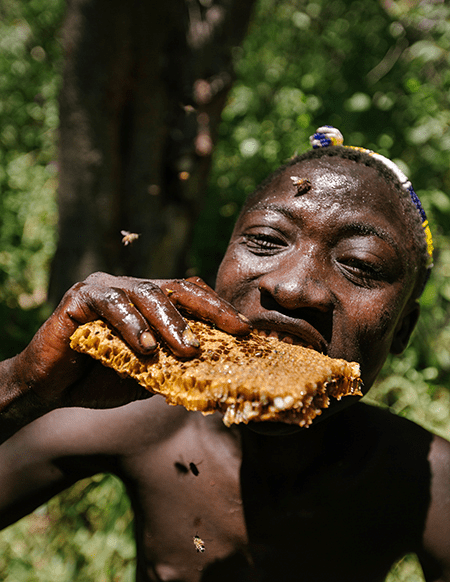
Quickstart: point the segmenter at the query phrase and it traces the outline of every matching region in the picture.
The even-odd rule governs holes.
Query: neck
[[[349,445],[355,440],[355,428],[354,417],[360,405],[356,404],[327,417],[323,415],[324,419],[312,424],[309,428],[300,428],[289,434],[270,434],[263,434],[264,422],[262,427],[248,425],[241,426],[243,456],[246,462],[258,473],[273,473],[289,475],[300,474],[313,468],[317,469],[318,463],[325,466],[339,462],[351,455],[354,447]]]
[[[262,472],[294,474],[308,469],[322,453],[326,447],[328,422],[324,422],[312,427],[299,429],[289,434],[264,434],[259,427],[243,426],[242,431],[243,454],[247,461],[256,467],[258,471]]]

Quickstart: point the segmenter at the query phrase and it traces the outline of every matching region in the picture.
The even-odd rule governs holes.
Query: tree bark
[[[220,116],[233,80],[232,51],[244,38],[255,0],[164,0],[156,3],[146,0],[68,0],[66,19],[62,34],[65,52],[63,85],[60,96],[60,128],[59,243],[52,267],[49,297],[54,304],[71,285],[97,270],[140,277],[161,278],[184,275],[192,230],[204,197]],[[139,234],[139,238],[126,246],[122,241],[121,230]]]

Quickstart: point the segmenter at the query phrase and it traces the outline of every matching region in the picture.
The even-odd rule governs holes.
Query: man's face
[[[255,329],[295,343],[310,346],[330,356],[360,363],[365,389],[370,387],[381,368],[389,352],[400,353],[405,347],[418,315],[418,305],[410,298],[416,274],[411,264],[410,233],[405,230],[398,194],[374,169],[352,161],[338,158],[324,158],[304,162],[289,167],[251,201],[239,218],[218,274],[216,290],[252,321]],[[296,178],[309,180],[311,187],[307,192],[297,195]]]

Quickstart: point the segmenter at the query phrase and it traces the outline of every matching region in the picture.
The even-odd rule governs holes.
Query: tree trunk
[[[205,193],[213,148],[222,110],[233,79],[232,50],[245,36],[254,0],[163,0],[155,3],[145,0],[69,0],[63,34],[65,61],[62,91],[60,97],[60,136],[59,243],[52,267],[49,296],[53,303],[57,302],[68,287],[97,270],[142,277],[161,278],[184,275],[192,229]],[[140,234],[130,245],[122,242],[121,230]]]

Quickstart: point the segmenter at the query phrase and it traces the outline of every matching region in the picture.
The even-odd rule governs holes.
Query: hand
[[[201,319],[210,321],[224,331],[235,334],[247,334],[251,329],[246,319],[199,278],[183,280],[160,280],[152,281],[97,273],[88,277],[84,282],[74,285],[66,294],[53,314],[43,325],[25,350],[15,360],[15,377],[20,379],[22,390],[31,390],[42,401],[53,407],[68,406],[111,407],[150,395],[134,381],[120,379],[118,375],[102,366],[90,358],[75,352],[69,348],[69,338],[79,325],[98,318],[104,319],[116,329],[132,349],[142,354],[149,354],[157,349],[157,341],[162,339],[175,354],[186,358],[193,357],[198,353],[199,344],[179,309]]]

